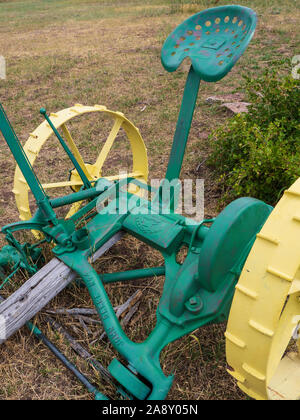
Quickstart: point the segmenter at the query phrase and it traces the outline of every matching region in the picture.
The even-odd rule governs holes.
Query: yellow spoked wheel
[[[122,175],[106,176],[109,181],[117,180],[125,176],[132,177],[147,183],[148,173],[148,166],[147,153],[145,145],[139,131],[122,113],[110,111],[104,106],[97,105],[93,106],[84,106],[79,103],[74,106],[49,115],[56,129],[60,129],[69,146],[85,174],[90,181],[99,179],[103,176],[102,169],[105,161],[121,128],[125,131],[127,137],[130,143],[132,154],[132,172]],[[113,120],[113,126],[94,164],[85,163],[71,135],[66,123],[75,118],[88,113],[100,113],[104,114]],[[48,123],[45,121],[31,133],[24,147],[24,149],[32,166],[33,166],[43,146],[53,133]],[[31,215],[28,192],[29,188],[25,179],[17,165],[15,173],[13,193],[14,193],[21,220],[26,220],[30,219]],[[73,170],[69,173],[65,175],[70,177],[65,181],[42,184],[45,190],[71,187],[74,191],[78,191],[82,186],[82,182],[76,170]],[[66,218],[70,217],[80,208],[80,203],[75,203],[67,213]]]
[[[300,232],[300,178],[285,194],[270,216],[257,238],[245,265],[237,286],[230,314],[226,334],[226,351],[227,361],[230,367],[228,371],[237,381],[240,388],[251,397],[260,400],[265,399],[293,400],[300,399],[300,340],[295,332],[299,331],[300,319],[300,248],[299,244]],[[291,343],[292,335],[296,341]]]

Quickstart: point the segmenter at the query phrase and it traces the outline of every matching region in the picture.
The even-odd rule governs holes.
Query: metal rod
[[[79,175],[82,180],[85,187],[86,188],[90,188],[91,184],[75,157],[63,139],[47,114],[45,108],[41,108],[39,112],[43,115],[61,144],[63,148],[74,165]]]
[[[100,275],[102,281],[107,284],[108,283],[126,281],[156,276],[161,276],[165,275],[165,268],[163,265],[162,267],[158,267],[148,268],[143,269],[129,270],[124,272],[106,273],[102,275]]]
[[[170,181],[179,178],[187,142],[189,134],[194,111],[197,99],[200,82],[201,80],[199,75],[194,71],[192,66],[191,67],[187,79],[185,87],[180,111],[177,124],[167,170],[166,175],[166,179]]]
[[[30,322],[26,324],[29,329],[35,336],[37,338],[46,345],[59,360],[70,370],[83,385],[87,388],[90,393],[94,394],[97,400],[109,400],[106,396],[98,391],[81,372],[77,369],[75,365],[71,363],[69,359],[61,352],[58,349],[37,327]]]
[[[103,192],[95,187],[84,190],[65,196],[52,199],[50,201],[50,203],[53,208],[56,208],[75,203],[76,202],[81,201],[95,197]]]
[[[10,149],[26,181],[29,187],[33,194],[38,205],[41,209],[45,218],[49,220],[54,224],[58,223],[57,222],[56,215],[49,203],[48,197],[46,196],[45,192],[42,187],[39,180],[34,171],[22,146],[14,130],[9,121],[7,116],[1,103],[0,104],[0,129],[6,142]]]
[[[28,321],[26,324],[27,327],[35,336],[37,338],[46,345],[59,360],[74,374],[77,378],[88,390],[90,392],[95,395],[95,400],[110,400],[106,396],[97,390],[89,381],[69,360],[63,353],[59,351],[57,347],[49,340],[47,338],[35,325]],[[0,294],[0,302],[3,302],[5,300]]]

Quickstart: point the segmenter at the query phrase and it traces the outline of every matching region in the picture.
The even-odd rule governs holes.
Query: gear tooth
[[[285,280],[289,282],[292,282],[293,280],[293,276],[291,276],[276,269],[270,266],[267,268],[267,272],[281,279]]]
[[[27,184],[26,180],[24,179],[26,178],[20,177],[19,176],[18,181],[21,182],[23,184]]]
[[[299,290],[297,273],[299,268],[300,260],[298,252],[300,214],[299,216],[300,178],[285,194],[269,217],[262,231],[258,235],[246,262],[236,288],[235,296],[231,307],[226,334],[226,350],[228,362],[235,372],[228,372],[238,381],[238,385],[247,395],[258,400],[271,399],[277,399],[279,393],[285,399],[294,399],[298,391],[300,372],[300,363],[291,365],[284,362],[286,357],[282,358],[282,353],[288,344],[290,327],[293,317],[299,315],[299,304],[295,297]],[[244,383],[237,376],[241,374],[245,379]],[[246,347],[237,346],[244,342]]]
[[[94,107],[95,108],[98,110],[107,110],[107,107],[102,105],[95,104]]]
[[[245,363],[242,366],[242,367],[246,372],[260,381],[265,381],[266,377],[265,375],[255,369],[251,366]]]
[[[225,337],[235,345],[240,348],[243,349],[246,347],[246,343],[242,340],[234,335],[228,331],[225,332]]]
[[[253,320],[249,320],[249,325],[254,329],[260,333],[264,335],[269,337],[273,337],[274,335],[274,331],[273,331],[261,324]]]
[[[258,233],[260,234],[257,234],[257,238],[259,238],[271,243],[275,245],[279,245],[280,241],[276,238],[266,235],[262,233]]]
[[[245,295],[255,300],[258,298],[258,294],[255,291],[248,288],[240,284],[238,284],[235,286],[236,290],[238,290]]]
[[[227,372],[234,378],[239,382],[242,383],[244,383],[246,379],[245,378],[245,377],[238,372],[236,371],[232,371],[228,369],[227,368]]]
[[[290,190],[286,190],[284,194],[286,195],[290,195],[298,197],[300,197],[300,191],[289,189]]]

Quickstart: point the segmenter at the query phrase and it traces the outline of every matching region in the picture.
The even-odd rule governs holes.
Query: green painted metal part
[[[93,301],[109,340],[122,357],[123,361],[113,360],[109,367],[110,372],[132,398],[153,400],[166,398],[173,381],[173,375],[165,376],[160,364],[160,355],[163,348],[170,343],[206,324],[224,321],[228,315],[236,283],[255,238],[273,209],[261,201],[249,198],[244,198],[234,201],[216,218],[197,223],[175,213],[176,188],[169,198],[169,202],[164,202],[162,194],[164,183],[155,193],[158,198],[158,214],[145,211],[151,209],[151,203],[145,199],[128,192],[128,183],[134,183],[152,193],[151,187],[131,178],[115,182],[100,179],[92,186],[82,171],[76,159],[52,123],[45,110],[41,110],[82,179],[84,187],[81,191],[62,197],[51,199],[46,196],[1,105],[0,110],[0,128],[37,202],[37,210],[30,221],[14,223],[3,227],[2,231],[10,244],[0,252],[0,277],[4,278],[3,269],[10,265],[22,264],[27,271],[36,270],[35,261],[40,257],[38,245],[21,245],[12,234],[22,230],[40,230],[45,236],[45,240],[55,244],[53,254],[76,272],[87,288]],[[201,79],[210,82],[220,80],[228,73],[245,50],[253,35],[256,24],[256,15],[252,10],[239,6],[224,6],[198,13],[181,24],[167,39],[162,50],[162,62],[167,71],[175,71],[185,58],[189,57],[192,63],[187,79],[166,175],[166,181],[175,181],[179,178]],[[126,336],[112,306],[105,289],[105,284],[120,281],[126,281],[165,275],[164,289],[157,310],[157,320],[155,328],[143,343],[135,343]],[[135,237],[159,251],[164,259],[164,266],[127,271],[120,273],[97,273],[90,263],[90,256],[109,240],[112,236],[121,231]],[[59,219],[54,209],[84,200],[86,204],[68,220]],[[183,246],[187,248],[187,254],[183,264],[177,263],[177,255]],[[91,388],[97,399],[107,398]],[[58,357],[68,366],[68,361],[57,352]],[[163,210],[169,205],[171,212],[167,215]],[[72,368],[75,375],[84,383],[83,378]],[[40,330],[34,329],[34,333],[41,338]],[[100,206],[108,201],[106,208]]]
[[[231,6],[222,6],[206,10],[196,14],[185,21],[172,32],[163,45],[161,57],[162,63],[167,71],[172,72],[176,70],[185,58],[190,58],[194,70],[202,80],[209,82],[215,82],[221,80],[232,68],[245,51],[255,32],[257,18],[255,12],[249,8],[233,5]]]
[[[61,136],[58,131],[52,123],[52,122],[49,116],[48,116],[45,108],[41,108],[39,112],[43,115],[55,134],[66,153],[75,167],[82,181],[85,188],[89,188],[91,187],[91,183],[90,182],[83,171],[81,167],[77,161],[75,157],[69,148],[64,140]]]
[[[165,377],[160,367],[159,356],[162,349],[171,342],[208,323],[226,320],[233,295],[234,289],[245,260],[257,234],[272,210],[270,206],[254,199],[245,198],[236,201],[226,208],[216,219],[210,229],[205,230],[204,240],[200,241],[197,236],[183,264],[177,264],[176,255],[182,245],[189,245],[193,235],[189,229],[181,225],[182,232],[181,241],[177,242],[178,224],[172,225],[165,216],[160,215],[160,224],[168,223],[170,233],[174,228],[175,235],[169,234],[173,239],[174,247],[170,253],[170,247],[166,248],[164,238],[153,240],[153,231],[160,231],[161,227],[153,216],[128,214],[124,219],[119,215],[114,215],[116,223],[111,220],[112,229],[111,233],[105,230],[102,238],[93,234],[108,220],[105,212],[94,217],[86,226],[86,236],[90,241],[86,248],[64,253],[59,252],[58,257],[81,277],[89,291],[110,341],[128,363],[129,367],[123,366],[117,369],[117,362],[113,363],[112,374],[117,371],[116,378],[123,386],[127,380],[133,395],[137,398],[145,395],[145,383],[150,389],[146,399],[161,399],[165,398],[173,380],[172,376]],[[106,293],[103,280],[88,262],[91,249],[97,249],[113,233],[124,228],[133,235],[159,249],[164,257],[166,277],[163,293],[157,313],[157,325],[144,343],[133,343],[124,333]],[[212,269],[213,287],[205,282],[205,273]],[[207,247],[212,241],[211,254],[207,256]],[[136,372],[139,380],[133,380],[132,375]],[[216,223],[217,229],[212,229]],[[212,268],[215,263],[215,272]],[[195,231],[199,225],[194,226]],[[58,252],[54,249],[54,255]]]

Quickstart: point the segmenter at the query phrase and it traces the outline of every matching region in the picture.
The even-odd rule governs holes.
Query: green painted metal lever
[[[41,209],[46,220],[51,221],[53,225],[57,224],[56,214],[52,208],[43,188],[39,181],[17,136],[13,128],[10,123],[1,103],[0,104],[0,129],[23,175],[26,180],[29,187],[33,194],[38,205]]]
[[[45,108],[40,108],[40,112],[45,118],[48,123],[64,149],[77,171],[80,177],[81,178],[85,188],[90,188],[91,184],[75,157],[61,136],[56,128],[53,124],[49,116],[48,116]]]

